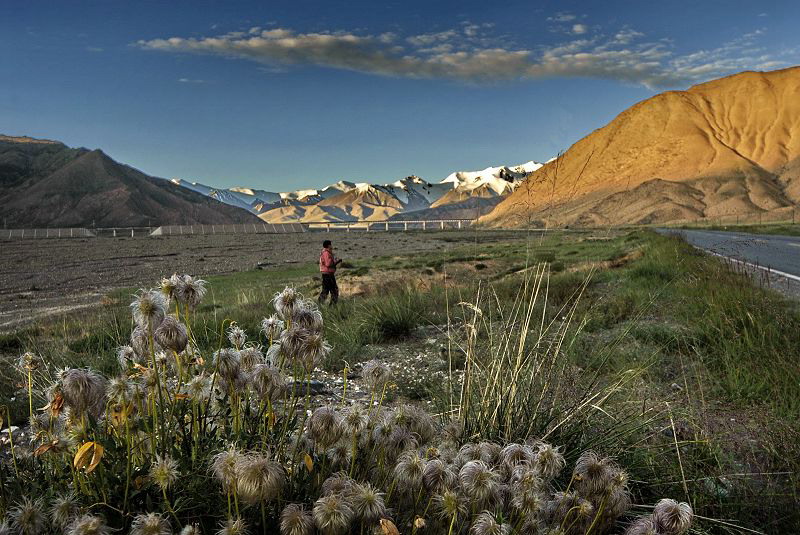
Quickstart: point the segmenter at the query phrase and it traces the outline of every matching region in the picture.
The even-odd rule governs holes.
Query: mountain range
[[[495,226],[514,226],[534,224],[591,226],[613,224],[646,224],[734,215],[744,216],[791,210],[800,202],[800,66],[767,72],[744,72],[691,87],[685,91],[668,91],[638,103],[623,112],[608,124],[578,141],[559,157],[536,171],[480,222]]]
[[[259,222],[252,214],[173,184],[166,180],[149,176],[131,167],[116,162],[100,150],[68,147],[60,142],[0,135],[0,215],[6,228],[143,226],[173,224],[211,224]]]
[[[431,183],[417,176],[410,176],[389,184],[375,184],[340,181],[320,189],[311,189],[280,193],[239,187],[227,189],[219,189],[181,179],[173,179],[172,183],[231,205],[250,211],[263,221],[271,223],[307,222],[378,221],[401,218],[407,219],[458,218],[473,218],[490,210],[499,200],[513,191],[527,175],[544,165],[531,161],[520,165],[491,167],[478,171],[461,171],[452,173],[439,182]]]

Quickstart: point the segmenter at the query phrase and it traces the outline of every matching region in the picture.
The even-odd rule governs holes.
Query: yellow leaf
[[[90,441],[91,442],[87,442],[80,446],[76,453],[73,461],[73,465],[75,469],[79,469],[85,466],[89,462],[90,456],[91,451],[94,443]]]
[[[94,449],[92,458],[90,463],[86,470],[86,473],[90,473],[97,467],[101,460],[103,456],[104,450],[103,446],[98,443],[94,443]]]
[[[311,473],[313,470],[314,465],[313,461],[311,457],[308,453],[305,453],[304,458],[304,462],[308,472]]]

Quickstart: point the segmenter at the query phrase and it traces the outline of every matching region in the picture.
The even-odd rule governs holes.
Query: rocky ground
[[[111,290],[152,284],[167,273],[191,273],[201,277],[259,269],[281,269],[308,266],[312,268],[316,264],[322,239],[332,239],[338,255],[346,260],[354,260],[429,251],[438,251],[478,240],[482,242],[515,239],[518,233],[511,231],[464,231],[390,233],[338,232],[314,232],[298,234],[193,235],[131,238],[47,239],[16,241],[0,241],[2,252],[0,264],[0,332],[11,330],[33,320],[59,313],[96,306]]]

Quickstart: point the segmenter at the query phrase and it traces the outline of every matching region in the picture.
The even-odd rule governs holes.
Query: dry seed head
[[[454,486],[458,478],[457,474],[440,459],[433,459],[426,462],[423,472],[423,482],[425,489],[429,492],[440,492],[446,488],[449,488]]]
[[[256,453],[251,453],[239,457],[235,470],[237,475],[237,491],[242,500],[250,504],[255,504],[272,501],[280,495],[286,480],[286,473],[283,466],[264,455]]]
[[[5,519],[0,520],[0,535],[16,535],[11,525],[9,520]]]
[[[236,489],[236,485],[238,481],[238,471],[239,461],[242,455],[232,444],[225,450],[215,455],[212,460],[211,469],[213,475],[223,486],[228,491],[232,491]]]
[[[339,440],[336,444],[326,449],[325,454],[334,469],[346,469],[351,465],[352,455],[352,445],[344,438]]]
[[[141,289],[130,305],[135,323],[143,329],[156,329],[164,319],[168,304],[165,295],[157,290],[151,290]]]
[[[154,337],[157,343],[164,348],[166,348],[178,353],[182,352],[186,347],[188,343],[188,335],[186,327],[180,322],[172,316],[167,315],[154,331]]]
[[[285,289],[275,294],[273,301],[274,308],[280,317],[284,319],[291,318],[295,307],[298,302],[302,300],[302,296],[293,287],[287,286]]]
[[[345,409],[343,417],[343,423],[346,435],[354,435],[362,431],[366,426],[368,422],[368,414],[362,406],[357,404],[355,404]]]
[[[126,376],[112,378],[107,382],[106,393],[108,399],[116,403],[128,403],[132,399],[133,393],[132,383]]]
[[[564,467],[566,462],[563,456],[560,452],[558,448],[548,444],[541,442],[536,445],[536,458],[535,462],[540,474],[545,481],[549,481],[559,474]]]
[[[72,368],[62,372],[60,378],[60,386],[65,405],[69,407],[75,414],[82,415],[88,412],[96,416],[102,413],[105,403],[106,379],[95,372],[87,369]]]
[[[264,356],[259,347],[251,346],[253,347],[246,347],[240,350],[240,364],[241,368],[244,372],[249,373],[258,365],[264,363]]]
[[[71,493],[57,495],[52,501],[49,513],[51,523],[57,528],[63,529],[76,517],[80,510],[80,505],[75,494]]]
[[[299,356],[306,371],[312,371],[327,357],[331,350],[331,346],[326,342],[322,333],[310,332],[305,338],[305,342],[300,351]]]
[[[235,520],[230,518],[220,523],[220,529],[217,531],[217,535],[246,535],[249,533],[247,525],[240,517]]]
[[[292,324],[316,333],[323,331],[323,320],[322,315],[315,302],[307,299],[303,299],[297,302],[292,312]]]
[[[268,318],[263,318],[261,322],[261,329],[263,334],[270,340],[276,340],[282,332],[284,328],[284,322],[274,314]]]
[[[227,336],[229,341],[232,345],[238,349],[241,349],[244,345],[247,339],[245,331],[236,324],[232,323],[227,332]]]
[[[468,498],[482,507],[487,507],[495,503],[499,500],[501,491],[499,477],[497,473],[493,472],[485,462],[480,460],[475,460],[467,463],[462,467],[459,473],[459,479],[461,487]]]
[[[615,469],[611,460],[607,458],[602,458],[592,451],[586,451],[581,454],[576,463],[573,474],[576,489],[584,496],[600,495],[608,492]]]
[[[640,517],[628,526],[623,535],[660,535],[655,524],[652,519],[652,514],[644,517]]]
[[[338,494],[331,494],[320,498],[315,503],[313,510],[313,518],[318,529],[325,535],[338,535],[346,533],[353,518],[353,510],[347,502],[344,497]]]
[[[680,502],[670,499],[662,499],[656,505],[652,514],[653,520],[659,533],[665,535],[681,535],[689,529],[693,519],[693,511],[690,505],[684,502]]]
[[[215,367],[220,376],[229,381],[233,380],[240,374],[240,356],[237,350],[229,348],[222,348],[214,353],[213,358]]]
[[[309,434],[316,444],[323,449],[336,443],[342,435],[344,430],[342,419],[338,412],[330,406],[324,406],[316,409],[309,420]]]
[[[136,353],[132,346],[128,345],[117,347],[117,360],[121,369],[126,370],[134,363],[138,361]]]
[[[191,400],[198,402],[206,400],[210,394],[210,379],[205,374],[201,374],[192,377],[185,386],[186,395],[187,394]]]
[[[180,277],[176,274],[174,274],[168,278],[162,278],[160,286],[160,290],[165,296],[169,300],[174,298],[177,287],[180,281]]]
[[[198,523],[196,523],[186,525],[181,531],[179,535],[202,535],[202,531]]]
[[[71,522],[66,531],[66,535],[110,535],[111,530],[106,524],[103,518],[95,515],[85,514],[84,515],[77,517]]]
[[[367,525],[375,523],[386,514],[386,507],[384,501],[384,494],[378,491],[369,483],[355,484],[352,496],[352,505],[356,518]]]
[[[255,366],[250,376],[250,384],[253,390],[262,401],[274,400],[282,396],[286,388],[286,381],[279,370],[268,364],[264,363],[260,363]]]
[[[44,503],[40,500],[33,500],[25,497],[7,512],[11,525],[19,535],[38,535],[47,531],[47,518],[44,511]]]
[[[42,359],[37,355],[31,352],[26,352],[20,356],[18,363],[19,368],[25,373],[32,372],[38,369],[42,364]]]
[[[469,535],[507,535],[511,533],[511,524],[500,524],[489,511],[484,511],[478,515],[472,524],[469,531]]]
[[[401,454],[395,467],[394,472],[394,479],[398,484],[400,489],[404,489],[408,491],[414,491],[418,489],[422,486],[426,462],[416,451],[410,450]]]
[[[460,518],[466,516],[468,512],[468,508],[466,500],[456,491],[451,489],[446,489],[442,492],[434,496],[433,501],[435,507],[440,517],[445,520],[450,521],[453,517]]]
[[[532,448],[527,445],[512,443],[504,447],[500,452],[500,460],[508,469],[512,469],[521,464],[531,464],[535,458],[535,454]]]
[[[285,330],[281,333],[279,342],[280,344],[279,348],[282,355],[288,359],[293,360],[301,358],[303,350],[310,332],[304,329],[293,326]]]
[[[155,462],[150,466],[149,476],[157,486],[163,490],[167,490],[177,480],[179,475],[177,462],[169,456],[161,456],[157,455]]]
[[[146,327],[137,326],[132,331],[130,341],[130,346],[133,350],[137,358],[131,359],[136,363],[143,364],[150,361],[150,345],[151,341]],[[154,351],[158,351],[160,348],[154,346]]]
[[[169,524],[169,521],[158,513],[149,513],[135,516],[131,525],[131,531],[130,535],[172,535],[172,528]]]
[[[335,494],[348,498],[352,496],[355,488],[355,481],[345,472],[337,472],[326,479],[321,486],[321,495],[324,496]]]
[[[391,379],[391,369],[385,364],[378,360],[371,360],[363,364],[362,369],[362,376],[366,385],[370,387],[374,391],[381,391],[384,387]]]
[[[483,441],[478,444],[479,459],[490,466],[495,464],[497,461],[501,452],[501,446],[496,443],[488,441]]]
[[[205,295],[207,290],[206,285],[206,281],[201,279],[197,279],[185,274],[176,278],[175,287],[173,294],[174,298],[183,306],[187,306],[191,309],[196,308],[200,303]]]
[[[313,535],[314,529],[314,521],[311,512],[306,510],[303,504],[289,504],[283,510],[280,517],[280,535]]]

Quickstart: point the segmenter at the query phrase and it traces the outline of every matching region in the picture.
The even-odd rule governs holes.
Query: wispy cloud
[[[87,51],[92,52],[98,53],[104,51],[104,48],[92,46],[87,46],[86,49]]]
[[[379,75],[420,78],[442,78],[474,82],[494,82],[500,80],[558,77],[584,77],[617,80],[656,88],[671,87],[719,76],[744,69],[767,69],[782,65],[781,59],[756,45],[764,30],[758,30],[718,46],[685,54],[676,54],[668,40],[652,40],[630,27],[604,34],[584,24],[572,24],[572,32],[576,37],[554,45],[523,48],[509,46],[504,40],[490,36],[491,24],[464,23],[458,28],[435,32],[403,36],[392,33],[370,34],[342,31],[300,33],[288,28],[254,28],[211,37],[194,38],[174,37],[138,41],[136,45],[146,50],[217,55],[252,60],[278,71],[292,65],[314,65]],[[560,20],[574,20],[574,15],[563,13],[554,16]]]
[[[202,79],[178,78],[180,79],[176,80],[181,83],[196,84],[202,84],[207,83],[207,81]]]

